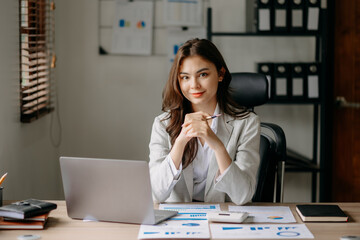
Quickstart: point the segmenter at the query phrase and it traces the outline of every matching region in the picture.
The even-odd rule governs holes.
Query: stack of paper
[[[247,212],[250,217],[245,221],[253,224],[241,224],[209,223],[207,216],[209,212],[220,212],[220,205],[167,204],[161,204],[158,209],[179,211],[178,215],[158,225],[142,225],[139,232],[138,238],[141,239],[228,239],[280,239],[289,238],[304,239],[315,238],[308,229],[305,224],[296,224],[296,221],[289,207],[275,206],[276,207],[254,206],[229,206],[229,212]]]
[[[138,237],[140,239],[206,239],[210,239],[210,234],[208,225],[207,212],[216,211],[220,211],[220,205],[191,205],[169,204],[161,204],[158,209],[167,210],[171,210],[178,211],[178,214],[174,217],[160,224],[156,225],[141,225]]]

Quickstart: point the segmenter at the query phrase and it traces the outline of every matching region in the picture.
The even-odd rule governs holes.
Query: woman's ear
[[[225,75],[226,71],[224,67],[222,67],[219,72],[219,82],[222,82]]]

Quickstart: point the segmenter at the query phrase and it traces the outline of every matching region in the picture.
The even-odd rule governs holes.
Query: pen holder
[[[0,187],[0,206],[4,205],[3,204],[3,187]]]

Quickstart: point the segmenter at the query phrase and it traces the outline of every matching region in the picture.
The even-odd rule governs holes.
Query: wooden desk
[[[35,234],[40,235],[43,240],[47,239],[56,240],[76,239],[93,240],[105,240],[109,239],[124,240],[133,240],[137,239],[139,229],[140,225],[132,224],[101,222],[84,222],[81,220],[73,220],[67,216],[65,201],[51,201],[58,204],[58,208],[51,212],[49,220],[46,226],[45,230],[4,230],[0,231],[0,239],[5,240],[9,239],[16,240],[18,235],[31,234]],[[360,235],[360,203],[337,203],[350,217],[350,221],[346,223],[306,223],[307,226],[317,240],[338,240],[341,236],[348,235]],[[291,209],[298,223],[303,223],[295,211],[295,204],[271,204],[267,203],[263,204],[253,203],[248,205],[275,206],[290,206]],[[227,206],[232,204],[230,203],[220,204],[222,210],[227,210]]]

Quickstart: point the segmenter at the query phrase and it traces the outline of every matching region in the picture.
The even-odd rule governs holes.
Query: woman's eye
[[[200,77],[205,77],[209,74],[205,73],[202,73],[201,72]]]
[[[188,78],[188,76],[181,76],[180,79],[185,80],[189,79]]]

